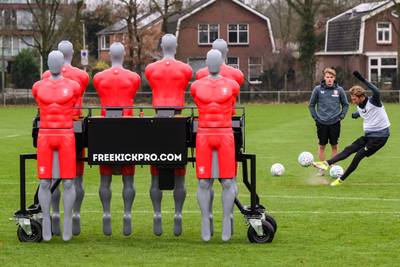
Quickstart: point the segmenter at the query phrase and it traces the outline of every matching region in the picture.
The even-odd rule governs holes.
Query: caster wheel
[[[41,224],[36,221],[32,220],[30,221],[31,225],[32,235],[27,235],[25,231],[23,230],[21,226],[18,226],[17,233],[20,242],[41,242],[42,240],[42,229]]]
[[[275,234],[277,231],[277,223],[275,219],[270,215],[266,213],[265,214],[265,220],[271,224],[273,226]]]
[[[247,236],[248,236],[248,240],[252,243],[271,243],[274,237],[275,232],[273,226],[267,221],[263,220],[262,223],[264,234],[263,236],[258,236],[256,232],[253,228],[254,227],[249,226]]]

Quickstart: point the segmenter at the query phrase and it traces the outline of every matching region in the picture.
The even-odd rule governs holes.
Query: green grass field
[[[400,105],[386,105],[392,124],[392,135],[387,145],[373,157],[362,162],[359,168],[341,187],[333,188],[313,182],[316,169],[300,167],[297,163],[297,155],[303,151],[315,152],[317,143],[314,124],[308,113],[307,105],[250,105],[246,107],[246,136],[247,152],[257,154],[257,164],[258,192],[262,202],[278,221],[278,231],[272,244],[250,244],[247,239],[247,229],[239,211],[235,209],[235,234],[229,243],[221,242],[221,193],[219,183],[214,184],[216,195],[214,206],[216,220],[214,238],[208,243],[202,242],[200,236],[200,213],[195,195],[197,186],[194,168],[188,166],[187,187],[188,196],[184,208],[184,234],[178,238],[173,236],[173,200],[171,192],[165,192],[163,200],[163,236],[157,237],[152,234],[152,210],[149,195],[150,174],[147,166],[137,168],[135,183],[137,191],[133,209],[133,234],[129,237],[122,236],[122,180],[116,175],[112,184],[113,194],[112,205],[113,233],[111,237],[103,237],[101,204],[98,195],[98,167],[86,167],[84,179],[86,194],[82,209],[82,234],[65,244],[60,237],[55,237],[48,243],[19,243],[16,234],[16,225],[9,219],[19,207],[19,175],[18,154],[33,152],[31,133],[31,123],[36,109],[32,107],[20,107],[0,108],[0,266],[32,265],[37,266],[90,266],[140,266],[144,265],[163,266],[362,266],[399,266],[400,258],[400,175],[399,171],[400,153]],[[362,120],[352,120],[349,115],[342,123],[341,148],[362,134]],[[28,163],[27,176],[28,205],[30,204],[38,181],[35,177],[35,161]],[[272,177],[269,173],[270,165],[279,161],[287,168],[284,177]],[[248,195],[243,185],[239,183],[239,196],[242,203],[249,204]],[[340,163],[345,168],[350,160]]]

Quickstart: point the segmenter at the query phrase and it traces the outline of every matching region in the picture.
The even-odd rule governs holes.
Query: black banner
[[[95,165],[102,164],[118,165],[131,164],[148,164],[167,167],[184,166],[187,162],[187,125],[189,118],[184,117],[164,118],[115,118],[91,117],[87,119],[88,160],[89,164]]]

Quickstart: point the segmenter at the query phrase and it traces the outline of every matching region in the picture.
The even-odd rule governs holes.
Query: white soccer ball
[[[344,173],[344,171],[342,167],[338,165],[333,166],[330,170],[330,172],[329,172],[331,177],[336,179],[341,177]]]
[[[314,160],[314,159],[313,155],[309,152],[303,152],[299,155],[298,159],[298,163],[303,167],[309,167],[312,163]]]
[[[273,176],[282,176],[284,174],[285,170],[284,166],[283,165],[279,163],[276,163],[272,165],[270,171]]]

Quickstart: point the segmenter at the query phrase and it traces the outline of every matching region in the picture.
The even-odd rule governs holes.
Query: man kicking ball
[[[346,147],[343,151],[335,156],[331,160],[317,162],[313,163],[314,167],[324,170],[328,170],[329,166],[347,158],[354,153],[356,154],[350,165],[346,170],[343,175],[330,184],[332,186],[339,186],[357,167],[361,160],[374,154],[385,145],[390,135],[390,122],[380,98],[380,91],[376,86],[364,79],[358,71],[354,71],[354,76],[368,87],[372,91],[373,95],[372,97],[367,97],[366,90],[359,86],[353,86],[350,90],[351,99],[352,103],[357,105],[357,112],[352,114],[352,118],[356,119],[362,117],[364,120],[363,126],[365,134],[356,140],[350,145]]]

